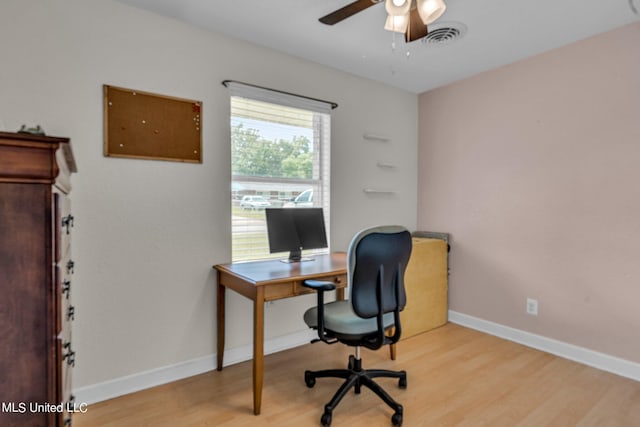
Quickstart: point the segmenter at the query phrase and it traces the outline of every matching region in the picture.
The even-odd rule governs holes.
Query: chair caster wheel
[[[403,418],[402,413],[395,413],[391,418],[392,423],[394,427],[398,427],[402,426]]]
[[[326,412],[322,415],[321,419],[321,423],[323,427],[329,427],[331,424],[332,420],[332,416],[331,412]]]
[[[310,371],[305,371],[305,383],[308,388],[313,388],[316,382],[316,379],[312,376]]]
[[[398,384],[399,388],[404,389],[408,388],[407,387],[407,380],[406,376],[400,378]]]

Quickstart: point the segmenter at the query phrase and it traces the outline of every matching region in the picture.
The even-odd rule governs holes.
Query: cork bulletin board
[[[201,116],[203,104],[199,101],[178,98],[111,86],[104,85],[104,155],[108,157],[122,157],[197,163],[202,163]]]

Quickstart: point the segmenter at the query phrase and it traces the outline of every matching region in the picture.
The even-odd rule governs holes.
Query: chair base
[[[332,417],[332,412],[351,388],[354,388],[355,394],[360,394],[361,388],[363,386],[367,387],[380,397],[386,404],[395,411],[391,419],[393,425],[398,427],[402,425],[403,412],[403,406],[392,399],[384,389],[373,380],[373,378],[383,377],[388,378],[397,378],[399,388],[406,388],[407,384],[407,380],[406,371],[370,370],[362,370],[362,360],[350,355],[347,369],[335,369],[316,371],[305,371],[305,382],[308,388],[312,388],[315,384],[317,378],[323,378],[328,377],[345,379],[345,381],[336,392],[330,402],[325,405],[324,412],[321,418],[321,422],[324,427],[330,426]]]

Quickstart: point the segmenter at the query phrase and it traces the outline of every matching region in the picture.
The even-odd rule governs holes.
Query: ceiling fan
[[[386,10],[388,14],[384,29],[391,31],[405,33],[405,42],[411,42],[419,39],[425,37],[428,33],[427,25],[433,22],[440,17],[446,8],[443,0],[357,0],[327,15],[320,18],[319,21],[327,25],[333,25],[362,11],[374,5],[384,1]]]

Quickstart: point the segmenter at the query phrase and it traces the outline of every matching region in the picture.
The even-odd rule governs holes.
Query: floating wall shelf
[[[385,136],[367,133],[363,134],[364,139],[369,141],[380,142],[390,142],[390,138]]]
[[[365,194],[378,195],[391,195],[395,194],[395,191],[390,190],[374,189],[370,188],[366,188],[362,190]]]
[[[379,162],[376,164],[379,168],[386,169],[393,169],[397,168],[397,166],[393,164],[384,162]]]

